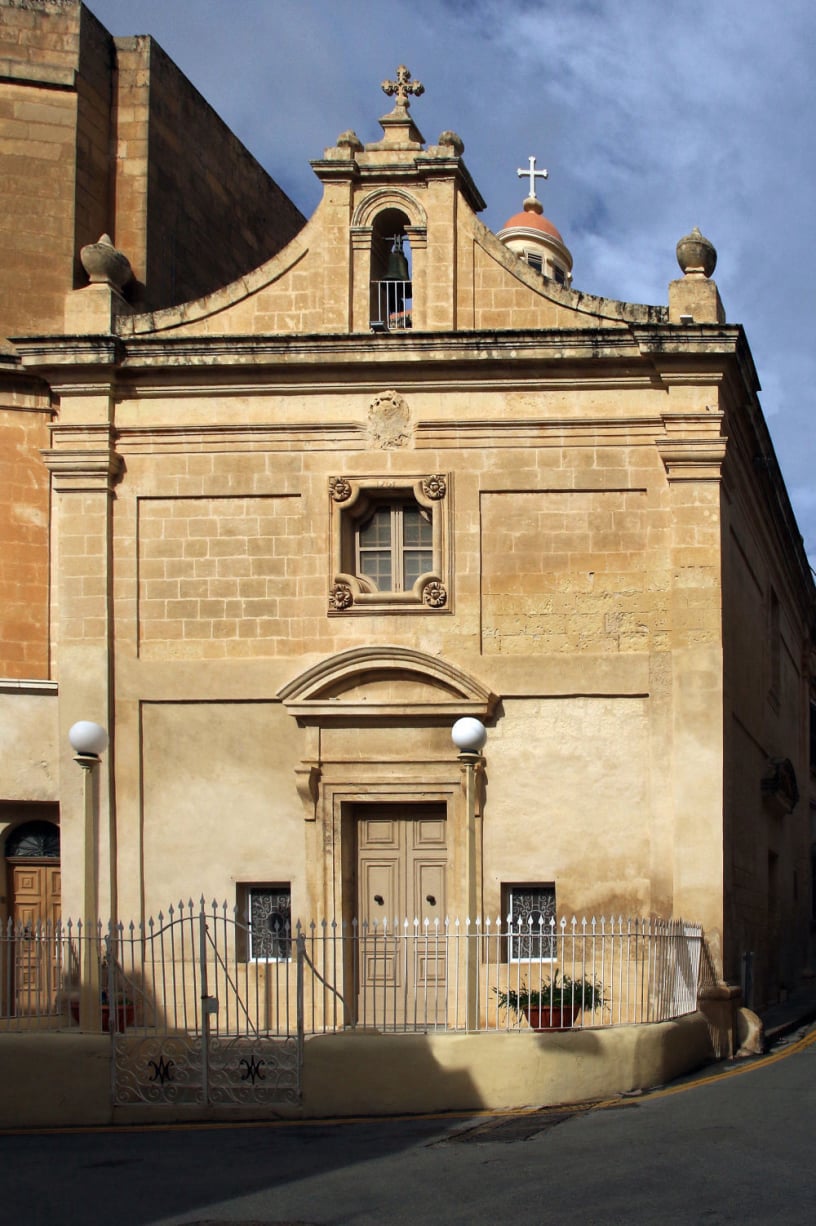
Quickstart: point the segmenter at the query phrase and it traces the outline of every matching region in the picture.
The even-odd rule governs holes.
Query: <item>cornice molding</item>
[[[727,438],[678,439],[656,440],[656,445],[666,470],[668,481],[720,481],[722,476],[722,465],[725,459],[727,447]]]
[[[49,335],[14,338],[13,342],[20,356],[24,368],[42,371],[57,367],[79,366],[83,368],[81,378],[88,380],[87,366],[109,367],[120,363],[124,354],[123,343],[114,335]]]
[[[46,467],[52,475],[53,488],[57,492],[111,492],[125,470],[123,458],[112,448],[87,447],[70,449],[64,448],[43,449],[41,453]]]
[[[194,447],[218,446],[219,450],[238,451],[246,450],[289,451],[295,448],[317,451],[360,450],[368,447],[368,433],[364,425],[339,423],[330,425],[316,424],[274,426],[267,424],[226,425],[222,424],[205,425],[195,424],[176,426],[151,425],[123,426],[116,431],[117,445],[122,454],[165,452],[187,453]]]
[[[28,60],[23,61],[11,58],[0,58],[0,80],[12,81],[18,85],[26,85],[59,90],[72,91],[76,89],[77,69],[65,66],[41,64]]]

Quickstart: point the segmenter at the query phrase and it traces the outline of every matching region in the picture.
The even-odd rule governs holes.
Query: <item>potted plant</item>
[[[591,1010],[604,1005],[602,985],[587,978],[573,978],[566,975],[560,976],[557,970],[552,978],[542,981],[540,987],[530,988],[523,980],[516,989],[510,988],[506,991],[494,989],[500,1007],[525,1016],[532,1030],[566,1030],[572,1026],[576,1015],[583,1010]]]
[[[112,1028],[118,1032],[125,1031],[135,1023],[135,1004],[125,994],[120,992],[116,994],[114,1008],[111,1009],[107,989],[102,989],[100,996],[100,1019],[102,1031],[108,1031]],[[70,998],[69,1004],[70,1014],[73,1021],[78,1023],[80,1019],[80,1006],[79,995]]]

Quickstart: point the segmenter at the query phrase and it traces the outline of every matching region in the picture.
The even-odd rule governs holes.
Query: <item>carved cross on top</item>
[[[411,79],[411,73],[405,65],[400,65],[396,71],[396,81],[384,80],[381,87],[384,93],[389,96],[395,95],[395,104],[397,109],[407,110],[410,105],[408,94],[418,97],[424,93],[424,86],[419,82]]]
[[[535,179],[540,177],[544,179],[548,178],[548,172],[546,169],[540,170],[535,169],[536,156],[530,156],[528,160],[529,162],[529,169],[518,169],[517,174],[520,178],[529,176],[529,199],[533,200],[537,200],[535,189]]]

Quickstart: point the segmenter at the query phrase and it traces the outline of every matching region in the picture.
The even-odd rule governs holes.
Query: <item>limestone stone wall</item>
[[[302,214],[251,155],[152,38],[141,36],[115,39],[118,82],[116,121],[116,243],[129,255],[138,284],[131,297],[144,309],[155,309],[201,296],[259,265],[287,243],[305,223]]]
[[[769,999],[796,983],[809,958],[806,937],[811,905],[810,848],[807,825],[811,771],[805,736],[809,696],[808,663],[800,648],[804,631],[801,607],[795,596],[798,581],[773,540],[772,525],[762,518],[740,484],[735,482],[725,509],[725,530],[731,543],[724,565],[726,745],[725,806],[729,836],[724,867],[731,939],[725,954],[731,975],[738,980],[744,974],[745,955],[750,956],[754,1002]],[[778,788],[768,787],[780,762],[789,762],[795,774],[799,799]]]
[[[4,492],[0,502],[0,678],[46,678],[49,674],[49,551],[48,540],[49,494],[47,478],[40,455],[40,448],[47,446],[50,412],[42,406],[42,398],[30,389],[21,390],[14,394],[0,386],[0,488]]]
[[[150,37],[114,39],[79,0],[32,0],[23,6],[0,0],[0,150],[4,159],[0,189],[0,262],[5,290],[0,307],[0,337],[57,331],[62,327],[65,293],[87,281],[79,260],[80,248],[107,232],[130,259],[136,279],[128,294],[143,307],[152,309],[199,296],[254,268],[289,241],[302,226],[304,217]]]
[[[290,239],[304,222],[300,213],[151,38],[114,39],[79,0],[0,0],[0,276],[0,349],[6,337],[59,332],[63,326],[66,293],[86,283],[79,250],[107,231],[130,257],[137,280],[127,291],[134,301],[153,308],[197,296],[255,267]],[[0,372],[0,677],[47,677],[50,669],[47,580],[50,551],[48,536],[49,478],[39,452],[48,446],[48,392],[17,383],[11,363]]]
[[[482,639],[484,652],[526,655],[567,653],[575,654],[661,650],[668,642],[668,552],[663,509],[649,505],[646,488],[556,490],[537,492],[489,492],[482,496]],[[565,457],[571,469],[580,471],[585,457],[577,447]],[[619,466],[613,453],[602,458],[614,470]]]
[[[555,881],[560,912],[693,915],[715,934],[722,928],[720,763],[717,752],[720,628],[718,483],[670,479],[660,449],[667,435],[650,386],[598,399],[593,389],[546,393],[535,389],[405,390],[408,421],[404,445],[385,448],[368,429],[373,389],[355,377],[341,387],[167,395],[140,400],[123,391],[114,406],[125,470],[113,500],[118,856],[122,913],[165,908],[174,897],[198,890],[233,905],[241,881],[289,881],[296,912],[311,917],[330,905],[319,863],[337,852],[337,832],[312,819],[296,786],[298,765],[316,753],[343,771],[354,796],[382,795],[383,786],[421,789],[455,758],[447,720],[363,723],[350,717],[315,734],[285,713],[275,695],[309,664],[374,643],[418,648],[467,671],[503,698],[489,733],[483,824],[484,906],[498,915],[507,883]],[[445,474],[451,518],[449,601],[442,609],[330,612],[332,478],[347,477],[390,483],[425,473]],[[468,901],[451,876],[450,900],[461,911]]]
[[[5,69],[0,87],[0,146],[4,170],[0,180],[0,258],[4,287],[0,308],[0,337],[54,329],[61,325],[64,293],[74,285],[76,157],[79,100],[76,85],[80,51],[80,6],[49,0],[22,8],[4,1],[0,6],[0,61]]]
[[[298,600],[303,577],[299,561],[303,557],[302,512],[298,496],[213,497],[139,500],[139,614],[140,654],[144,659],[167,658],[207,659],[260,654],[290,654],[293,627],[301,613]]]

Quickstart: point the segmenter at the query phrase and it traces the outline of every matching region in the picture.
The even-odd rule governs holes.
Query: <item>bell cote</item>
[[[396,104],[380,121],[383,135],[379,141],[363,144],[352,130],[345,131],[312,167],[324,186],[324,205],[337,215],[337,234],[344,218],[350,218],[349,272],[352,332],[398,333],[407,331],[456,329],[457,216],[462,203],[476,214],[486,206],[463,161],[464,144],[455,132],[443,131],[436,145],[427,146],[410,113],[410,101],[425,91],[402,64],[393,79],[382,82],[382,89]]]

